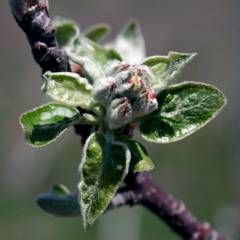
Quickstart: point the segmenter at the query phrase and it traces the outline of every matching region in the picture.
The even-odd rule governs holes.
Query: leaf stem
[[[106,138],[108,143],[112,143],[114,140],[114,132],[108,129],[106,132]]]
[[[100,122],[100,120],[96,117],[91,114],[87,113],[85,113],[81,115],[83,116],[74,124],[86,125],[90,125],[99,126]]]

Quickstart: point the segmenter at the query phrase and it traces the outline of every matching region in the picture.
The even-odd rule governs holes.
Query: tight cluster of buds
[[[155,94],[153,90],[150,86],[153,80],[153,76],[147,66],[134,67],[130,65],[124,64],[120,64],[117,62],[113,62],[106,70],[106,74],[108,77],[98,80],[94,85],[93,89],[93,93],[94,99],[102,104],[106,109],[106,113],[108,125],[109,129],[116,129],[120,128],[134,120],[135,118],[147,115],[156,109],[157,109],[158,105]]]

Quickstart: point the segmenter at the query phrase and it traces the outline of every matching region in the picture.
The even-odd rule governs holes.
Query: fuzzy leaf
[[[77,109],[68,107],[57,103],[51,103],[46,105],[45,105],[33,110],[23,114],[20,118],[20,122],[22,127],[24,131],[25,138],[28,144],[37,147],[43,146],[53,141],[58,137],[66,130],[68,126],[72,125],[75,122],[80,119],[80,115]]]
[[[88,83],[87,79],[80,77],[77,73],[63,72],[54,73],[48,72],[43,75],[46,81],[42,88],[44,92],[48,95],[54,100],[65,105],[73,107],[80,107],[84,109],[89,109],[94,102],[91,92],[93,86]]]
[[[141,121],[139,127],[143,137],[149,141],[160,143],[167,143],[179,140],[191,134],[201,128],[217,115],[226,103],[226,100],[223,94],[216,88],[210,85],[199,83],[188,82],[180,85],[173,86],[160,93],[158,96],[159,109]]]
[[[196,54],[197,53],[190,54],[184,53],[170,52],[168,56],[156,56],[150,57],[146,59],[143,61],[142,65],[146,65],[150,67],[152,71],[156,78],[155,81],[152,86],[155,91],[157,92],[157,91],[165,89],[175,81],[180,75],[183,69],[193,58]]]
[[[109,33],[109,31],[110,27],[108,25],[104,24],[100,24],[96,25],[90,27],[92,28],[87,29],[84,34],[86,38],[87,38],[94,42],[98,42]]]
[[[83,217],[84,226],[85,230],[88,230],[97,217],[101,215],[108,205],[128,171],[130,159],[130,152],[125,144],[118,142],[111,143],[107,142],[104,134],[96,132],[89,137],[84,147],[83,156],[79,171],[80,171],[81,181],[79,185],[80,197],[80,204]]]
[[[78,25],[74,22],[61,17],[58,17],[54,19],[54,23],[56,27],[56,34],[59,45],[65,48],[71,48],[75,39],[76,39],[79,34],[80,31]]]
[[[104,69],[108,63],[116,59],[121,61],[122,60],[119,54],[113,49],[106,49],[98,45],[92,41],[82,36],[81,35],[74,43],[74,48],[72,52],[68,51],[67,53],[70,59],[75,63],[79,65],[83,68],[84,72],[85,75],[93,82],[97,79],[105,77]]]
[[[66,195],[70,194],[70,193],[69,189],[65,186],[61,184],[60,184],[57,183],[53,185],[51,191],[52,194],[59,195]]]
[[[135,21],[134,23],[133,21],[128,23],[118,35],[116,39],[115,45],[115,49],[121,54],[126,61],[132,64],[139,64],[145,57],[146,56],[145,51],[145,46],[144,39],[141,32],[139,25]]]
[[[129,139],[122,135],[121,134],[120,138],[128,147],[131,153],[131,159],[130,166],[134,172],[144,171],[148,171],[154,168],[154,165],[151,160],[146,150],[142,144],[136,141],[132,140]]]
[[[60,195],[56,194],[49,193],[45,193],[45,194],[38,195],[36,199],[37,204],[40,208],[46,212],[58,217],[69,217],[78,216],[81,214],[80,209],[77,198],[77,195],[75,194]]]

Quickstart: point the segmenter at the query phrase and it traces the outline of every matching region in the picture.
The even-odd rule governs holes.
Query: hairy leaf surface
[[[28,112],[24,114],[20,117],[20,122],[22,127],[24,131],[25,139],[30,145],[38,147],[43,146],[55,140],[59,136],[66,130],[68,126],[72,125],[75,122],[80,119],[80,115],[77,109],[68,107],[57,103],[51,103]]]
[[[139,64],[145,57],[146,56],[145,51],[145,46],[144,39],[141,32],[139,25],[135,22],[129,22],[118,35],[115,42],[115,49],[122,55],[125,60],[131,64]]]
[[[154,164],[152,163],[151,159],[148,154],[147,151],[143,145],[137,141],[131,140],[127,138],[122,135],[120,138],[128,147],[131,153],[131,159],[130,166],[134,172],[144,171],[148,171],[154,168]]]
[[[48,72],[43,75],[46,80],[42,90],[54,100],[65,105],[73,107],[81,107],[85,109],[89,109],[94,102],[91,92],[92,90],[92,85],[88,83],[87,79],[80,77],[77,73],[64,72],[54,73]]]
[[[52,194],[61,195],[59,196],[63,195],[62,196],[70,194],[70,192],[68,188],[64,185],[62,184],[57,183],[53,185],[51,191]]]
[[[155,76],[156,77],[155,82],[152,86],[155,91],[157,91],[165,89],[173,83],[180,75],[183,69],[192,59],[196,54],[197,53],[190,54],[184,53],[170,52],[168,56],[156,56],[150,57],[144,60],[142,64],[142,65],[146,65],[150,67]]]
[[[150,116],[142,120],[139,127],[143,137],[148,140],[159,143],[167,143],[179,140],[191,134],[203,126],[216,116],[225,104],[226,100],[223,94],[213,86],[200,83],[189,82],[174,86],[171,87],[165,90],[158,95],[158,99],[159,109],[151,114]]]
[[[85,37],[89,39],[94,42],[98,42],[109,33],[110,28],[111,27],[106,24],[99,24],[92,26],[88,29],[85,31],[84,32]]]
[[[70,59],[74,62],[82,67],[86,76],[87,77],[93,82],[98,79],[101,78],[105,77],[104,69],[108,63],[116,59],[121,61],[121,58],[119,54],[113,49],[106,49],[98,45],[92,41],[87,38],[80,36],[74,43],[74,49],[71,51],[67,52]]]
[[[61,17],[58,17],[54,19],[54,21],[56,28],[56,34],[57,40],[60,46],[65,48],[65,49],[73,47],[72,46],[74,41],[78,36],[80,32],[78,25],[74,22]]]
[[[125,144],[118,142],[113,143],[107,142],[104,134],[96,132],[91,135],[85,144],[83,156],[79,171],[80,171],[81,181],[79,185],[80,202],[85,230],[89,229],[96,218],[101,215],[108,205],[112,198],[128,171],[130,159],[130,152]]]

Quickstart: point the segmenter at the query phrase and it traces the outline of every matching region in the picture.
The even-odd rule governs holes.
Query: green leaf
[[[188,82],[180,85],[173,86],[160,93],[158,96],[159,109],[151,114],[150,116],[142,120],[139,127],[143,137],[149,141],[160,143],[167,143],[179,140],[191,134],[201,128],[217,115],[226,103],[226,100],[223,94],[216,88],[210,85],[199,83]]]
[[[28,112],[24,114],[20,117],[20,122],[22,127],[24,131],[25,138],[28,144],[37,147],[43,146],[53,141],[63,133],[67,128],[69,126],[80,119],[80,115],[77,109],[68,107],[57,103],[51,103]]]
[[[68,217],[79,216],[81,213],[76,194],[58,195],[56,194],[46,193],[44,194],[38,195],[36,199],[37,204],[40,208],[46,212],[58,217]]]
[[[100,123],[100,119],[94,115],[92,114],[87,113],[83,113],[81,119],[79,121],[80,124],[87,125],[97,125],[97,127]]]
[[[105,70],[107,64],[112,61],[116,59],[121,61],[122,60],[119,54],[113,49],[106,49],[98,45],[92,41],[82,36],[81,35],[74,43],[74,49],[71,51],[67,51],[68,57],[75,63],[81,66],[82,67],[87,78],[88,78],[93,82],[98,79],[100,78],[104,78],[105,77],[104,68]]]
[[[90,109],[94,101],[91,93],[92,89],[92,85],[88,83],[88,80],[79,76],[79,75],[75,73],[65,72],[59,72],[55,73],[47,72],[43,75],[46,80],[43,86],[43,92],[50,96],[54,100],[65,105],[72,107],[80,107],[84,109]]]
[[[156,78],[154,83],[153,83],[152,87],[156,92],[165,89],[173,83],[180,75],[183,69],[193,58],[196,54],[197,53],[187,54],[189,53],[184,53],[170,52],[168,56],[158,56],[150,57],[144,60],[142,64],[142,65],[146,65],[149,66]]]
[[[87,38],[94,42],[98,42],[109,33],[110,28],[109,25],[105,24],[99,24],[97,25],[91,26],[90,28],[86,30],[84,34],[86,38]]]
[[[73,45],[74,40],[76,39],[80,32],[78,25],[74,22],[61,17],[58,17],[54,19],[54,23],[56,27],[56,34],[59,45],[65,48],[71,48]]]
[[[61,195],[66,195],[70,194],[70,192],[67,187],[61,184],[56,183],[56,184],[53,185],[51,191],[52,194]]]
[[[151,160],[146,150],[142,144],[136,141],[132,140],[129,139],[122,135],[120,136],[119,136],[121,141],[123,141],[128,147],[131,153],[131,159],[130,166],[134,172],[144,171],[148,171],[154,168],[154,165]]]
[[[128,23],[118,35],[115,42],[115,48],[123,57],[126,61],[132,64],[138,64],[142,62],[146,55],[145,52],[145,46],[144,39],[141,32],[140,28],[137,22],[133,21],[132,21]]]
[[[80,204],[83,217],[85,231],[89,229],[96,218],[100,216],[107,207],[115,193],[128,171],[130,159],[130,152],[125,144],[118,142],[111,143],[107,141],[104,134],[96,132],[89,137],[84,147],[83,157],[80,166],[80,171],[81,181],[79,185],[80,197]]]

